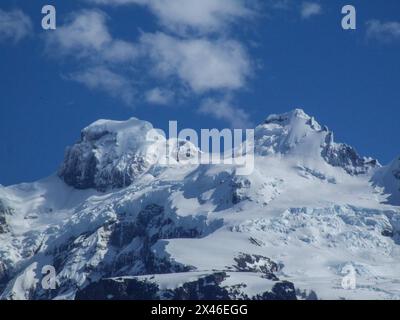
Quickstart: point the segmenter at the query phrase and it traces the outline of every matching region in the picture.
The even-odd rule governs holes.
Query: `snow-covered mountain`
[[[79,142],[67,149],[65,159],[57,174],[37,182],[0,188],[0,298],[5,299],[286,299],[363,299],[400,299],[400,163],[398,159],[385,168],[376,160],[359,156],[352,147],[334,142],[333,133],[299,109],[285,114],[270,116],[255,129],[255,169],[250,176],[238,176],[234,165],[194,165],[179,161],[200,151],[188,142],[166,141],[175,154],[174,165],[164,166],[158,160],[160,141],[144,139],[153,126],[149,123],[134,118],[124,122],[100,120],[83,130]],[[46,290],[41,286],[42,268],[45,264],[55,266],[57,285],[56,290]],[[356,288],[349,290],[342,287],[342,281],[348,270],[355,270]]]

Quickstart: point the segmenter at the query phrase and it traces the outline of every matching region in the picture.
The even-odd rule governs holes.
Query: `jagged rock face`
[[[8,280],[7,270],[5,265],[1,260],[0,262],[0,292],[1,292],[3,288],[6,284],[7,278]]]
[[[66,183],[78,189],[86,189],[93,188],[103,191],[110,188],[119,188],[130,185],[137,176],[145,171],[149,166],[151,160],[146,157],[147,155],[145,148],[142,147],[146,145],[146,134],[153,129],[149,123],[132,118],[126,122],[106,121],[98,121],[83,130],[81,134],[81,138],[79,142],[73,146],[68,148],[66,152],[65,159],[59,171],[59,176],[63,178]]]
[[[166,273],[171,272],[182,272],[191,270],[192,267],[179,264],[167,259],[160,259],[152,252],[152,246],[162,239],[181,239],[185,238],[190,239],[203,237],[213,230],[217,229],[222,225],[222,221],[216,220],[208,226],[205,219],[201,217],[192,217],[192,216],[180,218],[173,214],[167,214],[162,206],[151,204],[134,216],[127,215],[111,226],[112,230],[110,238],[110,244],[117,248],[122,248],[129,247],[130,244],[135,243],[134,250],[120,250],[121,252],[116,258],[113,265],[113,274],[123,274],[128,267],[134,270],[136,274]]]
[[[0,199],[0,234],[5,233],[10,231],[9,227],[7,223],[7,216],[9,216],[13,214],[14,210],[8,206]]]
[[[0,234],[5,233],[9,231],[7,224],[7,222],[4,214],[0,213]]]
[[[278,283],[273,287],[271,292],[266,292],[262,294],[255,297],[256,300],[297,300],[296,291],[294,286],[293,283],[287,281],[283,281],[283,282]]]
[[[236,177],[232,179],[232,202],[233,204],[237,204],[241,202],[249,199],[250,198],[246,195],[246,191],[251,188],[251,181],[247,179],[243,178],[236,178]]]
[[[69,185],[79,189],[96,189],[101,192],[111,189],[127,187],[133,183],[137,177],[146,172],[154,165],[158,163],[166,164],[184,162],[198,156],[200,151],[191,142],[174,139],[167,140],[156,132],[150,123],[133,118],[126,121],[116,121],[100,120],[90,125],[82,131],[80,141],[71,147],[67,148],[64,161],[59,170],[58,175]]]
[[[377,160],[371,158],[367,158],[359,156],[355,149],[345,144],[341,144],[333,143],[332,133],[327,134],[327,143],[322,150],[322,155],[325,160],[331,165],[335,167],[340,167],[344,169],[348,174],[355,175],[364,174],[370,171],[371,169],[379,167],[379,164]]]
[[[136,279],[103,279],[98,282],[91,284],[85,288],[77,292],[75,299],[78,300],[159,300],[159,289],[156,284],[146,281],[140,281]]]
[[[266,257],[259,255],[254,255],[243,253],[242,252],[239,256],[234,259],[236,263],[235,268],[237,271],[244,272],[255,272],[262,273],[265,278],[273,280],[278,280],[274,273],[280,270],[280,266],[276,263],[270,259]]]

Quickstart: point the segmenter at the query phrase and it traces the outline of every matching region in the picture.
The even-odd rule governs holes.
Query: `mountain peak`
[[[306,113],[301,109],[295,109],[287,113],[270,115],[264,122],[256,128],[255,138],[256,152],[261,155],[265,156],[273,154],[280,154],[291,155],[303,159],[322,160],[334,167],[342,167],[348,174],[355,175],[367,173],[371,169],[380,166],[377,160],[360,156],[353,147],[342,143],[338,143],[334,142],[334,136],[327,126],[322,126],[311,116]]]
[[[285,113],[279,114],[272,114],[267,117],[266,122],[266,123],[279,122],[279,123],[291,120],[294,118],[310,119],[311,117],[307,114],[306,114],[304,110],[299,108],[295,109]]]
[[[293,110],[285,113],[279,114],[273,114],[267,117],[264,124],[277,124],[283,126],[291,125],[292,126],[296,126],[296,124],[301,124],[306,125],[317,131],[321,131],[321,126],[315,119],[315,118],[309,115],[302,109],[297,108]],[[327,127],[324,127],[324,130],[327,131]]]
[[[67,184],[78,189],[88,189],[92,188],[101,191],[114,188],[121,188],[131,185],[138,176],[148,172],[151,168],[162,160],[164,143],[167,143],[170,154],[166,154],[170,163],[177,163],[192,156],[199,151],[193,144],[188,141],[165,140],[161,135],[154,136],[152,123],[135,118],[131,118],[125,121],[99,120],[91,124],[82,130],[80,140],[72,146],[67,148],[64,160],[58,174]],[[155,139],[149,139],[150,135]]]
[[[122,187],[131,184],[134,178],[150,166],[152,158],[149,160],[147,151],[151,143],[146,140],[146,135],[154,127],[148,122],[139,120],[134,118],[124,121],[98,120],[81,131],[81,140],[71,147],[67,148],[64,161],[59,171],[59,175],[66,183],[79,189],[95,188],[99,190],[105,190],[110,187]]]
[[[161,145],[157,142],[146,139],[148,133],[154,129],[151,123],[133,117],[125,121],[99,120],[82,129],[80,141],[67,149],[64,161],[58,174],[67,184],[79,189],[85,189],[94,188],[101,191],[128,186],[140,175],[147,172],[158,163]],[[353,148],[344,144],[334,143],[333,134],[327,127],[323,127],[311,116],[307,114],[301,109],[295,109],[287,113],[270,115],[264,123],[255,128],[255,151],[258,156],[266,156],[276,154],[294,155],[301,161],[305,159],[321,160],[335,167],[341,167],[348,173],[352,175],[362,174],[379,165],[377,161],[359,156]],[[189,142],[179,142],[168,140],[169,149],[176,155],[175,160],[178,161],[187,154],[187,150],[191,150],[189,156],[197,152],[193,146],[188,146]]]
[[[143,121],[133,117],[125,121],[120,121],[101,119],[94,122],[82,130],[81,135],[82,140],[92,141],[99,140],[103,136],[107,134],[119,134],[119,138],[122,139],[128,135],[130,139],[137,137],[135,136],[141,137],[143,132],[147,133],[147,132],[153,128],[152,124],[146,121]]]

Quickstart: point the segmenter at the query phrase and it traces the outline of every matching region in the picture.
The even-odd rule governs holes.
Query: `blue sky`
[[[286,0],[267,1],[217,0],[76,0],[72,1],[4,0],[0,3],[0,157],[0,184],[7,185],[45,177],[56,171],[63,158],[65,147],[77,141],[81,129],[99,118],[123,120],[133,116],[152,122],[156,127],[166,129],[170,120],[178,120],[180,128],[247,127],[260,123],[268,114],[284,112],[299,107],[334,131],[336,140],[353,146],[363,155],[377,157],[384,165],[400,154],[400,148],[397,144],[400,114],[400,2],[396,0],[343,1],[339,0],[314,1]],[[53,4],[57,10],[57,31],[44,31],[41,27],[41,9],[44,4]],[[357,30],[344,31],[341,27],[341,8],[346,4],[353,4],[357,11]]]

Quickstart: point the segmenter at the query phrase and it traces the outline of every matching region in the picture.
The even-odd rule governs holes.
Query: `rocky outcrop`
[[[117,279],[103,279],[98,282],[89,285],[85,288],[77,292],[75,298],[77,300],[159,300],[159,289],[158,285],[145,280],[141,281],[134,278],[123,278]]]
[[[287,281],[283,281],[274,285],[271,291],[264,292],[263,294],[258,295],[253,299],[258,300],[297,300],[296,291],[294,286],[293,283]]]
[[[138,141],[143,140],[145,143],[145,134],[153,128],[149,123],[135,119],[131,119],[125,122],[105,121],[99,121],[86,128],[82,131],[80,141],[72,147],[67,148],[64,161],[60,169],[58,174],[67,184],[79,189],[87,189],[92,188],[102,191],[113,188],[119,188],[130,185],[138,175],[144,172],[149,165],[145,151],[141,149]]]
[[[236,263],[234,267],[237,271],[244,272],[249,272],[262,273],[264,278],[277,281],[278,279],[274,273],[280,270],[282,267],[268,258],[260,255],[241,253],[239,256],[234,258]]]
[[[6,266],[1,260],[0,263],[0,295],[2,291],[3,290],[7,283],[8,277],[8,273],[6,267]]]
[[[241,202],[249,199],[247,193],[251,186],[251,183],[249,179],[234,177],[232,183],[231,181],[232,187],[232,202],[233,204],[237,204]]]
[[[147,279],[131,278],[121,278],[103,279],[90,285],[83,289],[78,291],[75,298],[77,300],[234,300],[238,299],[269,300],[296,300],[296,292],[293,284],[286,281],[276,283],[271,290],[255,296],[251,297],[241,293],[237,290],[237,286],[224,286],[223,282],[229,275],[224,272],[217,272],[201,277],[198,280],[186,282],[173,289],[162,289],[155,283]]]
[[[2,200],[0,198],[0,234],[9,232],[10,230],[9,226],[7,223],[7,216],[11,216],[13,214],[14,210],[10,207]]]
[[[200,151],[191,143],[185,140],[171,139],[167,140],[156,132],[150,123],[132,118],[126,121],[99,120],[82,130],[80,139],[77,143],[66,150],[65,158],[57,174],[69,185],[79,189],[95,189],[102,191],[130,186],[141,174],[149,171],[155,164],[163,165],[185,163],[198,155]]]
[[[133,251],[127,250],[121,250],[121,252],[116,258],[113,267],[114,273],[118,270],[124,269],[129,261],[131,265],[138,265],[137,270],[141,270],[140,274],[162,273],[175,272],[182,272],[191,270],[191,266],[185,266],[165,258],[161,258],[154,254],[152,247],[160,240],[184,238],[200,238],[205,236],[217,229],[222,225],[222,220],[217,220],[208,224],[205,218],[197,216],[179,217],[175,214],[170,212],[166,213],[164,207],[154,204],[147,206],[136,215],[132,216],[126,215],[120,218],[119,221],[111,226],[112,230],[110,240],[110,244],[117,248],[123,248],[134,242],[138,244]]]
[[[5,214],[4,214],[0,212],[0,234],[9,232],[9,230],[6,219]]]
[[[333,132],[328,132],[326,139],[326,143],[322,150],[321,154],[325,161],[331,165],[335,167],[340,167],[344,169],[348,174],[353,175],[357,175],[364,174],[368,172],[372,169],[380,166],[377,160],[370,158],[361,157],[354,148],[348,145],[335,143],[333,141]]]

